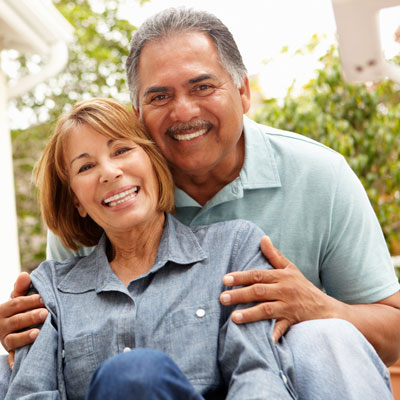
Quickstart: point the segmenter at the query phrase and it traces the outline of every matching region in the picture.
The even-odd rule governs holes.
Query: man
[[[243,218],[256,222],[271,238],[263,238],[261,249],[276,270],[229,274],[223,278],[226,286],[244,286],[222,293],[220,300],[224,304],[258,301],[258,305],[232,314],[233,320],[239,324],[270,317],[277,320],[273,336],[276,342],[286,331],[286,339],[300,345],[294,353],[296,387],[304,398],[363,398],[362,391],[374,380],[369,377],[370,369],[360,369],[369,359],[385,380],[388,374],[378,366],[372,347],[361,355],[352,352],[369,348],[368,341],[387,365],[395,362],[400,355],[400,299],[399,288],[381,230],[362,186],[340,155],[321,145],[301,136],[259,125],[243,116],[250,108],[249,82],[240,54],[230,33],[220,21],[210,14],[182,9],[171,9],[152,17],[134,34],[127,64],[128,81],[133,108],[169,162],[176,185],[177,218],[189,225],[200,225],[228,219]],[[32,329],[19,334],[11,333],[42,321],[45,316],[38,297],[21,298],[30,282],[26,276],[20,276],[13,294],[16,299],[0,306],[0,337],[8,350],[31,342],[39,331]],[[50,232],[48,243],[48,258],[65,258],[70,255]],[[346,389],[339,395],[335,382],[328,383],[325,377],[342,369],[343,376],[337,377]],[[322,366],[324,356],[330,360],[330,367]],[[352,324],[364,335],[354,336]],[[40,308],[23,314],[15,314],[33,308]],[[347,324],[331,318],[343,319],[351,323]],[[86,254],[90,249],[81,249],[80,254]],[[342,345],[328,350],[333,343]],[[316,384],[316,379],[324,379],[324,383]]]

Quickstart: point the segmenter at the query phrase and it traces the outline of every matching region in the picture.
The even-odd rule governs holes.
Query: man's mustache
[[[197,121],[193,121],[186,123],[181,123],[175,124],[171,126],[167,129],[166,134],[171,136],[179,132],[186,131],[203,129],[207,129],[208,130],[213,127],[212,123],[206,120],[195,120]]]

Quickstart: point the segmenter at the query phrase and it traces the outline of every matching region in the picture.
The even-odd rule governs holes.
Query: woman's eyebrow
[[[72,166],[73,162],[83,158],[85,158],[89,157],[89,154],[87,153],[83,153],[73,158],[70,163],[70,166]]]

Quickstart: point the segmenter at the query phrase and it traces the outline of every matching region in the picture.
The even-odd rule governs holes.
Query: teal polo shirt
[[[243,219],[252,221],[271,237],[273,244],[289,259],[293,262],[312,283],[337,299],[349,303],[371,303],[390,296],[399,290],[399,285],[380,226],[365,191],[360,182],[341,155],[321,144],[300,135],[260,125],[245,117],[244,122],[245,148],[245,161],[239,176],[215,195],[203,207],[178,187],[174,190],[177,210],[176,217],[186,225],[205,225],[226,220]],[[48,237],[48,259],[64,259],[74,254],[64,248],[51,232]],[[86,254],[91,250],[81,249],[77,254]]]

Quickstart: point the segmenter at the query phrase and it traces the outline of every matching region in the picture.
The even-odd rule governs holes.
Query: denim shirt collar
[[[59,290],[66,293],[82,293],[94,290],[98,293],[105,291],[118,291],[127,292],[127,289],[114,273],[111,268],[107,258],[106,251],[107,238],[104,233],[92,254],[86,257],[82,257],[58,285]],[[157,256],[155,262],[149,271],[135,280],[142,279],[164,267],[169,260],[177,264],[185,265],[205,260],[207,257],[205,252],[200,245],[191,228],[182,224],[172,216],[166,213],[166,218]]]

